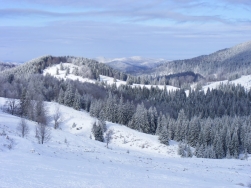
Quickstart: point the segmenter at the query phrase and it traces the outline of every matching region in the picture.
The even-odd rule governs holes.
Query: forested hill
[[[242,43],[231,48],[220,50],[216,52],[209,55],[205,55],[193,58],[192,59],[178,60],[167,62],[161,65],[149,72],[153,75],[167,75],[172,74],[189,71],[200,74],[209,80],[217,80],[230,79],[234,79],[242,75],[251,74],[251,41],[247,41],[249,42]]]
[[[10,63],[0,62],[0,72],[14,67],[18,65],[14,63]]]
[[[21,65],[2,72],[3,75],[7,75],[24,76],[29,76],[33,74],[41,74],[45,68],[46,68],[53,65],[63,63],[71,63],[80,67],[78,68],[85,71],[89,73],[88,77],[95,79],[99,78],[99,74],[111,77],[115,77],[117,78],[125,81],[127,79],[127,75],[104,64],[91,59],[79,57],[75,57],[67,56],[56,57],[48,55],[49,56],[45,56],[38,58],[34,59]]]

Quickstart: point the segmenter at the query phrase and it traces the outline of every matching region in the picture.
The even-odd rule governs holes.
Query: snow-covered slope
[[[95,83],[95,81],[90,79],[81,77],[82,76],[77,76],[73,74],[72,73],[75,68],[78,68],[78,66],[71,63],[63,63],[63,64],[65,68],[64,70],[60,70],[60,64],[54,65],[47,68],[43,71],[43,75],[49,74],[59,79],[64,79],[64,80],[68,79],[75,80],[79,80],[81,82],[86,82]],[[69,68],[70,73],[66,75],[66,68]],[[57,68],[58,70],[58,75],[57,72]]]
[[[251,75],[244,75],[246,76],[241,76],[241,77],[235,80],[229,81],[227,80],[215,82],[208,83],[208,85],[204,86],[203,85],[203,90],[206,91],[207,91],[208,87],[210,89],[216,89],[221,84],[233,84],[238,85],[238,84],[244,87],[245,89],[250,90],[251,88]]]
[[[109,58],[99,57],[94,59],[102,63],[104,63],[110,66],[115,69],[125,72],[132,73],[139,73],[140,71],[144,71],[148,69],[150,69],[167,61],[163,59],[159,59],[145,58],[137,56],[132,56],[134,57],[122,58]]]
[[[247,42],[239,44],[230,48],[220,50],[208,55],[204,55],[188,59],[181,60],[169,61],[153,69],[148,71],[147,74],[158,75],[166,75],[179,73],[189,71],[200,74],[204,77],[208,77],[208,76],[216,78],[216,79],[224,77],[228,78],[237,74],[247,75],[250,74],[251,60],[251,41],[247,41]]]
[[[82,76],[77,76],[73,74],[72,73],[74,69],[78,67],[78,66],[75,65],[70,63],[63,63],[63,64],[65,68],[68,67],[70,71],[69,70],[69,74],[66,75],[66,69],[62,70],[60,70],[60,64],[54,65],[45,69],[43,72],[43,75],[49,74],[59,79],[65,79],[78,80],[81,82],[86,82],[95,83],[95,80],[90,79],[81,77]],[[107,84],[111,84],[110,85],[115,83],[113,78],[106,76],[100,75],[100,81],[106,82]],[[141,87],[143,88],[144,86],[150,89],[151,85],[133,84],[132,87]],[[179,89],[179,88],[173,86],[167,85],[166,87],[168,92],[169,91]],[[116,85],[118,86],[122,85],[126,85],[126,82],[118,79],[116,81]],[[164,89],[164,85],[153,85],[153,87],[159,87],[160,89]],[[56,74],[57,70],[58,68],[58,74]]]
[[[35,136],[35,130],[36,123],[29,121],[30,133],[26,138],[21,138],[16,128],[21,118],[4,113],[0,111],[0,187],[10,187],[14,188],[49,187],[53,188],[60,187],[64,188],[101,187],[199,187],[238,187],[247,185],[250,180],[251,160],[230,160],[224,159],[220,160],[189,158],[181,158],[176,154],[177,144],[171,140],[171,146],[165,146],[159,143],[156,136],[144,134],[130,129],[124,126],[107,122],[108,129],[113,129],[114,133],[112,141],[107,150],[104,143],[98,142],[90,138],[91,130],[91,124],[96,120],[88,115],[88,113],[74,110],[68,107],[60,105],[60,110],[63,115],[63,121],[60,126],[60,129],[54,130],[52,127],[52,117],[55,106],[55,103],[46,103],[50,120],[51,134],[52,138],[49,142],[42,145],[37,143]],[[5,99],[0,98],[0,105],[4,105]],[[71,127],[74,122],[76,127]],[[3,129],[6,134],[3,134]]]

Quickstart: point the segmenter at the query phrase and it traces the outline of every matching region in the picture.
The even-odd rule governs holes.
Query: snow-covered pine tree
[[[104,134],[101,126],[99,124],[98,126],[96,122],[93,123],[92,132],[94,136],[95,140],[102,142],[104,142]]]
[[[81,97],[77,89],[76,89],[74,97],[73,108],[77,110],[80,110],[81,108]]]
[[[58,103],[63,104],[64,104],[64,92],[62,88],[61,87],[59,93],[58,97],[58,101],[57,99]]]
[[[148,119],[150,127],[150,134],[155,134],[157,127],[157,112],[155,107],[153,108],[154,107],[150,107],[148,111]]]
[[[188,143],[192,146],[195,147],[198,141],[200,130],[200,122],[198,117],[196,116],[194,116],[189,123],[189,129],[187,139]]]
[[[167,145],[169,145],[169,139],[170,141],[169,137],[168,132],[165,126],[161,131],[159,135],[159,138],[158,138],[160,142],[161,143]]]
[[[240,150],[239,145],[239,141],[237,132],[237,128],[235,128],[234,133],[232,139],[233,154],[236,159],[239,158],[239,148]]]
[[[117,122],[120,124],[126,125],[127,120],[126,119],[126,112],[124,103],[123,98],[123,97],[121,94],[120,100],[118,105],[117,118],[118,118]]]
[[[215,148],[214,151],[215,149],[216,158],[218,159],[222,159],[224,157],[224,153],[223,144],[221,139],[221,135],[218,133],[217,132],[214,142],[215,142],[214,146],[215,144]]]
[[[73,105],[74,99],[74,95],[72,87],[70,83],[68,83],[67,86],[66,90],[64,94],[64,104],[67,106],[72,107]]]
[[[191,158],[192,156],[193,158],[193,154],[191,150],[190,146],[187,146],[187,157]]]
[[[189,121],[188,120],[183,109],[179,112],[178,117],[176,123],[175,138],[178,141],[185,140],[187,134],[188,126]]]

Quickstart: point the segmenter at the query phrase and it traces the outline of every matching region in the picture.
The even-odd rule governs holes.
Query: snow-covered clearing
[[[63,63],[64,69],[65,70],[60,70],[60,64],[54,65],[45,69],[43,72],[43,75],[49,74],[55,77],[55,78],[62,79],[67,80],[65,79],[75,80],[79,80],[81,82],[86,82],[95,83],[95,81],[90,79],[81,77],[82,76],[77,76],[73,74],[72,73],[75,68],[78,68],[78,66],[70,63]],[[66,67],[68,67],[70,73],[67,75],[65,75],[66,71]],[[58,70],[58,75],[57,72],[57,68]]]
[[[224,159],[220,160],[191,158],[180,158],[177,154],[177,142],[171,141],[171,146],[165,146],[159,143],[156,136],[144,134],[130,129],[124,126],[107,122],[108,129],[113,129],[114,133],[112,141],[107,150],[105,143],[98,142],[90,138],[91,130],[91,124],[96,120],[87,113],[82,111],[77,111],[65,106],[60,105],[60,110],[63,115],[63,121],[60,126],[60,129],[55,130],[52,128],[53,124],[52,117],[56,103],[46,103],[50,119],[51,135],[51,141],[42,145],[37,143],[35,136],[35,122],[27,121],[31,131],[27,137],[21,138],[16,128],[20,122],[20,118],[0,111],[0,187],[3,188],[34,188],[47,187],[54,188],[63,187],[61,188],[106,187],[174,187],[227,187],[225,188],[246,186],[251,180],[251,159],[247,160]],[[0,106],[4,105],[5,99],[0,97]],[[75,123],[76,127],[71,126]],[[3,134],[3,129],[6,135]]]
[[[221,84],[233,84],[237,85],[239,84],[245,88],[249,90],[250,88],[251,90],[251,75],[245,75],[235,80],[229,81],[227,80],[215,82],[210,83],[202,88],[206,92],[208,88],[211,89],[216,89]]]
[[[90,79],[81,77],[82,76],[77,76],[73,74],[72,73],[74,69],[78,67],[79,66],[69,63],[63,63],[64,68],[65,67],[69,67],[70,73],[67,75],[65,75],[66,71],[66,69],[62,70],[60,70],[60,64],[51,66],[51,67],[46,68],[43,72],[43,75],[49,74],[55,77],[55,78],[67,80],[65,79],[78,80],[81,82],[86,82],[95,83],[95,80]],[[116,86],[125,85],[126,85],[126,81],[121,81],[123,80],[116,79],[116,82],[114,82],[114,78],[102,75],[100,75],[100,81],[106,82],[107,84],[111,85],[115,83],[116,83]],[[149,89],[151,88],[151,85],[136,84],[133,84],[132,87],[139,87],[143,88],[144,86]],[[168,92],[169,91],[180,89],[178,88],[173,86],[167,85],[166,87]],[[160,89],[164,89],[164,85],[152,85],[154,87],[159,87]],[[58,74],[56,74],[57,70],[58,68]]]

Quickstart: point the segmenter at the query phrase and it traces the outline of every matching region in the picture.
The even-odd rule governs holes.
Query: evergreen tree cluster
[[[169,127],[168,131],[171,139],[178,141],[184,142],[191,146],[196,148],[194,154],[196,156],[200,158],[215,158],[219,159],[227,157],[228,158],[232,157],[234,158],[238,158],[240,153],[251,152],[251,127],[250,120],[251,116],[234,117],[226,116],[215,118],[206,118],[202,119],[196,116],[189,120],[186,117],[183,110],[181,110],[177,119],[170,121]]]

